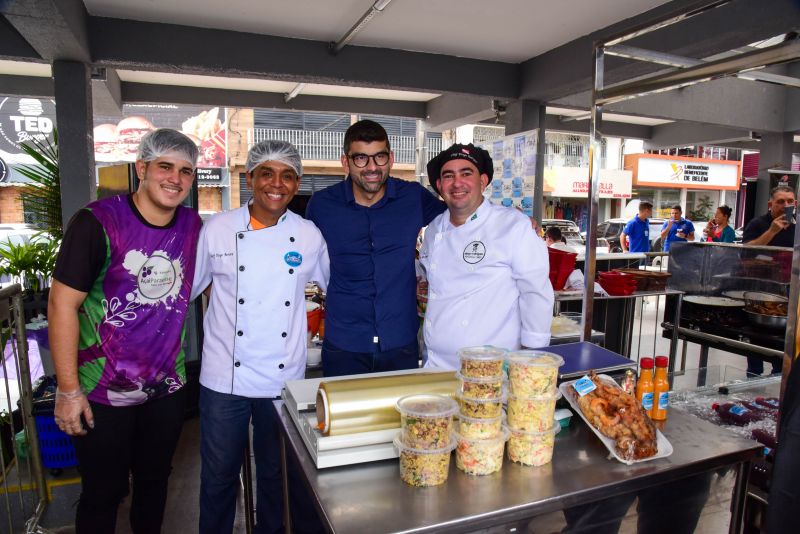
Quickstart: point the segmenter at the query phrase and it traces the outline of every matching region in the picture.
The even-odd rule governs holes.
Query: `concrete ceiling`
[[[442,54],[460,57],[512,63],[518,63],[620,21],[640,14],[662,4],[668,0],[498,0],[493,2],[484,0],[393,0],[362,29],[352,41],[352,45]],[[375,0],[294,0],[290,1],[216,0],[167,0],[140,2],[125,0],[84,0],[87,11],[95,16],[184,25],[328,42],[337,41],[373,4]]]

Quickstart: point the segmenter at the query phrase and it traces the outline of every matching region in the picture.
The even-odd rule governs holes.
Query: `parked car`
[[[566,244],[574,251],[579,254],[585,253],[585,232],[581,232],[579,226],[574,222],[570,220],[558,219],[544,219],[542,223],[543,231],[547,231],[549,227],[556,226],[562,231],[562,237],[566,240]],[[608,243],[603,239],[598,239],[596,250],[597,253],[605,253],[609,251]]]

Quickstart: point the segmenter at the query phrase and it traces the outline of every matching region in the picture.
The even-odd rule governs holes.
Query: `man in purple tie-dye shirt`
[[[96,201],[76,213],[65,234],[53,276],[48,312],[51,346],[59,385],[56,397],[55,418],[59,427],[73,438],[82,478],[82,491],[76,514],[76,533],[114,533],[119,502],[132,490],[130,521],[133,532],[159,532],[163,518],[171,461],[181,431],[185,401],[185,370],[182,344],[185,320],[193,278],[196,248],[201,222],[197,213],[180,205],[191,190],[198,151],[193,141],[175,130],[161,129],[148,133],[141,141],[135,165],[140,184],[136,193]]]

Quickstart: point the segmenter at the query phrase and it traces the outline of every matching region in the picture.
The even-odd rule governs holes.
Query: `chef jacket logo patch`
[[[285,254],[284,260],[288,265],[292,267],[296,267],[300,266],[303,260],[300,252],[292,251]]]
[[[475,264],[481,261],[485,257],[486,251],[485,247],[483,243],[479,241],[473,241],[466,246],[463,252],[463,257],[464,261],[470,264]]]

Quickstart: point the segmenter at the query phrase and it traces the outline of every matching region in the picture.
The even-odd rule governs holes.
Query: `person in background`
[[[767,213],[751,220],[745,228],[743,235],[743,243],[747,245],[763,245],[789,247],[793,247],[795,228],[794,211],[796,204],[795,193],[789,186],[779,185],[771,190]],[[788,207],[792,213],[791,218],[784,215]]]
[[[315,280],[324,291],[328,280],[327,248],[320,232],[314,224],[286,209],[298,190],[303,171],[300,153],[286,141],[261,141],[249,149],[246,165],[246,181],[253,194],[251,201],[240,208],[214,215],[204,226],[199,240],[192,298],[210,290],[209,306],[204,318],[203,354],[200,381],[200,439],[201,473],[199,533],[224,534],[233,531],[240,471],[243,463],[251,422],[253,427],[253,449],[256,467],[256,532],[280,532],[283,524],[283,499],[278,420],[273,401],[279,398],[286,381],[302,379],[305,373],[307,354],[307,322],[304,292],[306,283]],[[314,531],[316,516],[312,507],[292,520],[295,531]],[[301,483],[291,483],[292,511],[298,512],[296,503],[310,502],[302,493]],[[291,462],[288,476],[293,479]]]
[[[448,209],[432,221],[426,232],[420,256],[428,283],[428,302],[423,329],[428,355],[426,366],[453,369],[458,367],[457,349],[467,346],[491,344],[511,349],[544,347],[549,344],[554,296],[549,277],[549,260],[544,242],[532,233],[529,218],[515,210],[492,204],[483,197],[483,192],[492,178],[494,167],[488,151],[473,145],[454,144],[431,160],[427,166],[428,175],[435,190],[444,198]]]
[[[56,262],[48,305],[49,333],[58,384],[54,415],[58,427],[72,437],[82,481],[74,529],[79,534],[114,534],[119,503],[132,490],[130,522],[133,533],[160,533],[166,502],[171,463],[183,425],[186,395],[186,375],[182,342],[194,271],[196,246],[202,222],[196,211],[180,205],[191,191],[198,151],[194,141],[172,129],[157,129],[142,137],[134,167],[140,182],[136,193],[97,200],[75,214],[67,229]]]
[[[649,219],[652,215],[652,204],[647,201],[642,201],[639,205],[638,214],[627,222],[620,235],[620,244],[624,252],[650,252]]]
[[[695,233],[695,229],[693,223],[682,217],[682,209],[680,205],[674,205],[671,210],[671,217],[663,224],[660,236],[663,243],[663,252],[669,252],[670,245],[674,242],[679,242],[694,241]]]
[[[566,242],[561,231],[558,227],[552,226],[547,229],[545,233],[545,241],[547,246],[550,247],[555,243],[559,243],[566,244]],[[567,248],[566,251],[573,252]]]
[[[385,129],[371,120],[362,120],[350,126],[345,134],[341,163],[348,176],[346,180],[314,194],[308,204],[306,216],[318,226],[327,242],[331,263],[331,277],[326,303],[325,336],[322,349],[323,374],[332,376],[416,368],[419,364],[417,334],[419,323],[416,308],[415,245],[418,232],[445,209],[445,205],[419,184],[389,177],[394,159]]]
[[[711,219],[703,230],[704,234],[709,242],[714,242],[733,243],[736,237],[735,232],[729,225],[729,221],[732,211],[730,207],[723,205],[718,207],[713,218]]]

